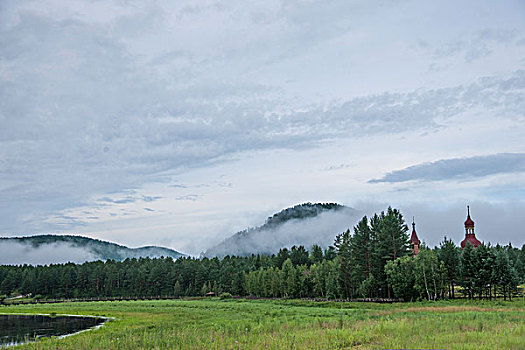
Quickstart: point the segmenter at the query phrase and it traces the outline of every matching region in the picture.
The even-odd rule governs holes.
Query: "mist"
[[[26,244],[17,242],[6,241],[0,242],[0,265],[21,265],[25,264],[34,265],[45,265],[71,262],[74,263],[84,263],[82,262],[97,260],[96,256],[92,253],[85,249],[81,248],[65,243],[59,243],[45,244],[35,247],[30,244]]]
[[[308,249],[313,245],[318,245],[325,248],[333,244],[336,235],[352,228],[359,220],[362,216],[362,213],[353,209],[347,208],[339,210],[323,212],[312,218],[290,220],[275,228],[256,229],[240,233],[228,238],[218,245],[208,249],[204,255],[208,257],[217,256],[221,257],[227,255],[242,255],[262,253],[268,254],[276,253],[282,248],[289,248],[294,245],[303,245]]]

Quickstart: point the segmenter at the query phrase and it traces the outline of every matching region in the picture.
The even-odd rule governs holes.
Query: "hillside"
[[[164,256],[176,259],[185,255],[174,250],[165,247],[149,246],[135,248],[131,248],[114,243],[81,236],[65,235],[57,235],[48,234],[44,235],[39,235],[23,237],[0,237],[0,247],[6,252],[0,262],[3,264],[12,264],[27,263],[31,264],[73,262],[80,262],[94,260],[105,260],[109,259],[118,260],[122,260],[129,258],[149,257],[151,258]],[[18,250],[23,253],[17,254]],[[20,259],[26,259],[24,262]]]
[[[309,247],[314,244],[325,247],[333,243],[335,235],[354,225],[359,216],[357,210],[334,203],[303,203],[283,210],[268,218],[262,226],[247,229],[236,233],[219,244],[208,249],[202,256],[209,257],[231,255],[237,255],[244,256],[252,254],[269,254],[276,253],[281,248],[296,245],[302,245]]]

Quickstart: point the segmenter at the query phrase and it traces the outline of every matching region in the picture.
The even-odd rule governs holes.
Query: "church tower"
[[[412,228],[413,226],[412,235],[411,233],[410,243],[412,248],[413,256],[417,256],[418,252],[419,254],[420,246],[420,241],[417,235],[415,228],[415,222],[413,218]]]
[[[482,243],[476,238],[474,231],[474,222],[470,217],[470,213],[469,206],[467,206],[467,218],[464,224],[465,228],[465,238],[461,243],[461,248],[464,249],[468,241],[474,248],[476,248]]]

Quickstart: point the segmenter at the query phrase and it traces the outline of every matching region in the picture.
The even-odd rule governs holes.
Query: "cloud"
[[[336,171],[350,168],[351,167],[355,165],[349,164],[340,164],[338,165],[334,165],[328,166],[322,169],[324,171]]]
[[[179,184],[172,184],[174,185],[170,185],[167,187],[173,188],[177,188],[184,189],[188,187],[187,185]]]
[[[191,195],[186,195],[177,197],[176,200],[183,201],[196,201],[200,196],[201,195],[189,194]]]
[[[414,165],[400,170],[396,170],[386,174],[382,178],[369,180],[369,183],[389,182],[390,183],[410,181],[414,180],[423,181],[436,181],[458,179],[470,179],[493,175],[511,173],[525,172],[525,153],[501,153],[492,155],[447,159]]]
[[[153,202],[163,198],[165,197],[159,196],[142,196],[142,200],[146,202]]]
[[[257,4],[242,2],[196,4],[190,1],[126,4],[115,0],[97,3],[44,1],[3,1],[0,10],[0,219],[0,231],[30,232],[68,228],[64,221],[52,219],[64,209],[84,206],[123,205],[151,199],[120,195],[151,183],[171,183],[174,175],[232,159],[237,153],[287,148],[301,151],[338,138],[356,139],[376,135],[394,135],[408,131],[431,132],[442,129],[449,119],[477,109],[515,123],[523,123],[525,72],[513,63],[513,56],[524,56],[513,44],[522,33],[522,18],[508,5],[460,5],[453,2],[429,4],[437,13],[405,1],[378,5],[367,2],[264,2]],[[424,79],[428,58],[450,67],[449,58],[457,54],[464,57],[484,37],[482,52],[469,54],[476,63],[500,51],[509,61],[502,70],[501,64],[470,66],[455,65],[464,75],[449,69],[450,79],[441,74]],[[489,21],[486,16],[471,16],[472,9],[482,14],[494,6],[507,16]],[[458,36],[459,46],[441,57],[434,57],[439,48]],[[441,22],[457,14],[468,15],[470,21]],[[429,49],[409,49],[418,40],[427,40]],[[501,41],[510,32],[513,40]],[[70,220],[71,226],[83,224]]]
[[[122,198],[116,199],[111,198],[106,196],[106,197],[101,198],[97,199],[98,202],[114,204],[122,204],[133,203],[141,201],[149,203],[149,202],[153,202],[163,198],[165,197],[157,196],[152,196],[140,195],[138,196],[126,196]]]
[[[105,202],[109,203],[118,204],[132,203],[137,201],[137,199],[135,198],[128,197],[126,198],[115,200],[108,197],[106,197],[98,199],[99,202]]]

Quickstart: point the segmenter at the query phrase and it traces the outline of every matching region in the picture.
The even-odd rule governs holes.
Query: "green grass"
[[[229,300],[208,299],[202,300],[94,302],[9,306],[0,308],[0,313],[45,313],[91,315],[116,317],[100,329],[83,333],[62,339],[52,338],[21,346],[32,349],[248,349],[334,349],[349,348],[368,349],[393,348],[490,349],[525,349],[525,302],[521,300],[512,302],[494,301],[454,301],[389,304],[320,302],[296,300]]]

